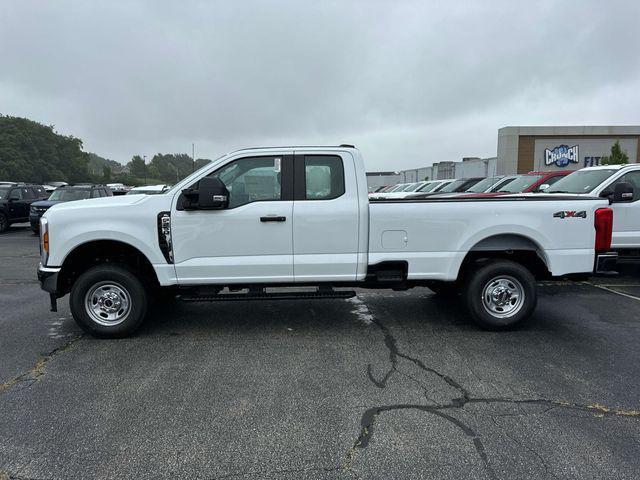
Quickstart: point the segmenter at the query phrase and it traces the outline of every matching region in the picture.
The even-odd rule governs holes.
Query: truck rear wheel
[[[490,330],[505,330],[513,327],[529,317],[537,305],[537,293],[535,279],[529,270],[520,264],[506,260],[496,260],[481,267],[467,277],[467,283],[463,293],[466,306],[473,319],[480,327]]]
[[[131,335],[142,323],[145,317],[147,309],[147,295],[144,285],[136,276],[124,267],[110,264],[96,266],[83,273],[74,283],[70,296],[70,309],[75,320],[82,329],[94,336],[105,338],[119,338]]]

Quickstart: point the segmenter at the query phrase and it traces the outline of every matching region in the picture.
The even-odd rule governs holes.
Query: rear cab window
[[[345,192],[344,169],[342,160],[339,156],[321,155],[304,155],[304,182],[305,186],[304,197],[305,200],[328,200],[337,198],[343,195]]]

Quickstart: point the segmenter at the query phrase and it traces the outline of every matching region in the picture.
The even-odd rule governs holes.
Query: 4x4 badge
[[[575,217],[584,218],[588,217],[586,211],[560,211],[553,214],[554,219],[555,218],[560,218],[562,219],[570,217]]]

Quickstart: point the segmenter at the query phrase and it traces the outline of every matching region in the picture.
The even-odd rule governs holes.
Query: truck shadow
[[[147,320],[137,335],[142,336],[167,335],[210,335],[270,332],[280,330],[285,332],[290,331],[311,335],[321,332],[331,332],[345,334],[356,333],[374,322],[418,331],[481,336],[486,335],[507,335],[520,332],[559,332],[563,330],[561,319],[553,318],[539,308],[532,318],[510,331],[504,332],[485,332],[476,326],[458,300],[438,297],[425,288],[410,292],[363,293],[354,299],[253,301],[237,301],[202,303],[186,303],[178,300],[151,308]],[[554,302],[555,291],[548,295],[542,292],[540,306]],[[590,287],[576,286],[580,291]]]

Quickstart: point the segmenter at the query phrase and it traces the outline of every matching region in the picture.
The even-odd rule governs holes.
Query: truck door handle
[[[286,221],[286,217],[284,216],[264,216],[260,217],[260,222],[284,222]]]

